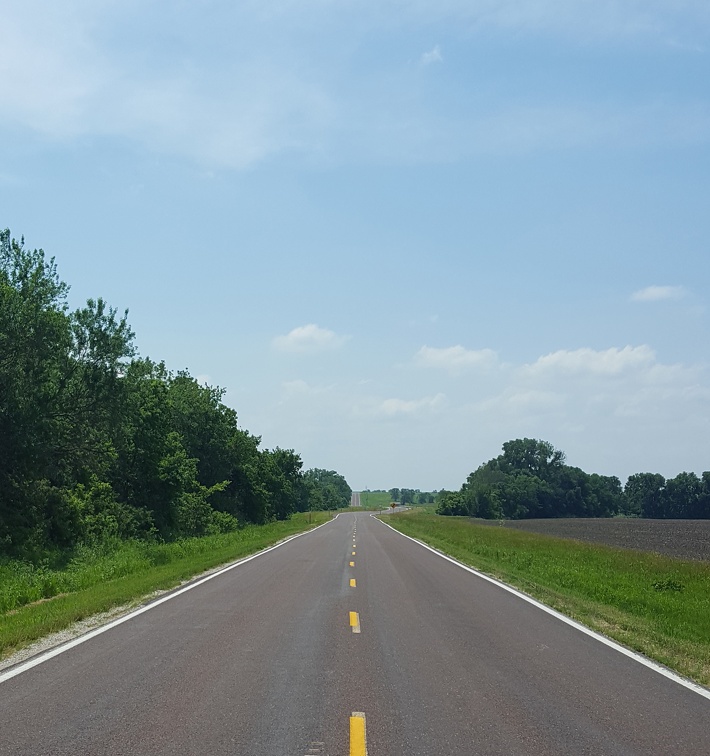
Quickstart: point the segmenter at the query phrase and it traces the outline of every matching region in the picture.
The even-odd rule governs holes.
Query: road
[[[359,507],[361,506],[360,497],[360,493],[358,492],[352,492],[350,506],[353,507]]]
[[[364,756],[366,735],[368,756],[528,755],[710,754],[709,701],[491,583],[477,577],[406,538],[363,511],[340,514],[335,520],[214,578],[0,684],[0,753],[4,755],[193,754],[256,756]]]

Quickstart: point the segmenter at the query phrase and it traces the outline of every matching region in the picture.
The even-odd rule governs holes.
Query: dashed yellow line
[[[350,587],[355,588],[356,586],[356,579],[352,578],[349,582],[350,582]]]
[[[354,611],[349,611],[350,626],[353,633],[360,633],[361,631],[360,626],[360,622],[358,613]]]
[[[350,718],[350,756],[367,756],[366,735],[366,725],[365,714],[362,712],[353,712]]]
[[[355,562],[354,561],[350,561],[349,564],[350,567],[354,567],[355,566]]]
[[[351,555],[354,556],[356,555],[356,553],[354,550]]]

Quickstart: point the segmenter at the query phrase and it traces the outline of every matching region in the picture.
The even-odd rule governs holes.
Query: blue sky
[[[96,295],[129,312],[140,353],[227,389],[226,400],[267,447],[295,448],[308,466],[336,469],[356,488],[456,488],[511,437],[541,437],[566,452],[568,463],[625,480],[632,473],[710,470],[710,5],[704,0],[377,0],[222,1],[4,0],[0,7],[0,225],[56,258],[74,306]]]

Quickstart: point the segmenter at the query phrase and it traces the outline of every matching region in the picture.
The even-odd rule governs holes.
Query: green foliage
[[[695,473],[681,472],[674,478],[666,480],[660,474],[641,473],[630,476],[624,490],[629,511],[643,517],[665,519],[710,519],[710,472],[705,471],[700,478]]]
[[[200,385],[186,370],[173,375],[164,365],[136,355],[127,312],[121,315],[100,298],[88,300],[85,307],[69,313],[66,302],[68,286],[59,279],[53,259],[47,260],[42,250],[29,251],[6,230],[0,233],[0,555],[39,564],[48,554],[111,543],[118,539],[173,540],[235,531],[245,524],[284,520],[313,504],[327,508],[339,507],[350,487],[334,472],[305,481],[300,456],[290,449],[261,450],[259,438],[238,427],[236,412],[222,403],[223,389]]]
[[[351,501],[352,491],[344,477],[336,472],[317,468],[306,470],[303,477],[304,492],[302,512],[306,509],[313,510],[335,510],[349,506]]]
[[[439,515],[460,515],[488,519],[509,519],[563,517],[607,517],[624,512],[626,501],[618,478],[585,473],[582,469],[566,465],[564,454],[545,441],[524,438],[505,442],[502,454],[482,465],[468,477],[459,492],[440,491],[436,500]]]
[[[599,517],[624,516],[658,518],[710,518],[710,472],[704,472],[700,479],[696,474],[684,472],[667,481],[659,474],[641,473],[630,476],[623,490],[618,477],[586,473],[579,468],[566,465],[564,454],[545,441],[524,438],[506,442],[501,455],[488,461],[469,475],[459,492],[441,491],[436,498],[437,512],[443,515],[455,515],[489,519],[510,519],[564,517]]]
[[[683,584],[671,578],[666,578],[653,582],[652,584],[655,590],[660,591],[669,591],[682,592],[685,587]]]
[[[388,492],[391,501],[399,503],[403,505],[425,505],[434,503],[435,499],[435,492],[423,492],[418,489],[398,488],[391,488]]]

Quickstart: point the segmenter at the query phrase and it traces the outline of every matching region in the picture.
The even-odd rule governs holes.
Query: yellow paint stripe
[[[350,587],[355,588],[356,586],[356,580],[354,579],[350,579]]]
[[[352,556],[355,556],[356,554],[356,553],[354,550],[352,553]]]
[[[350,622],[350,626],[353,633],[361,633],[360,626],[360,622],[358,613],[350,610],[349,614]]]
[[[355,566],[355,562],[354,561],[350,561],[349,564],[350,567],[354,567]]]
[[[366,735],[366,725],[365,714],[362,712],[353,712],[350,718],[350,756],[367,756]]]

